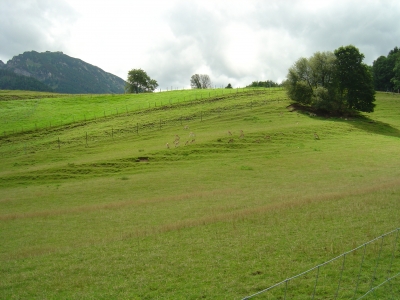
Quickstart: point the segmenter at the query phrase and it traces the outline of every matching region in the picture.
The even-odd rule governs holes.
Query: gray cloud
[[[0,45],[2,45],[0,49],[0,58],[5,62],[13,57],[26,51],[34,50],[39,52],[48,50],[53,51],[62,50],[66,48],[66,41],[69,35],[68,30],[68,25],[75,21],[77,16],[71,7],[63,0],[26,0],[22,1],[6,0],[2,0],[2,6],[0,12]]]
[[[197,73],[210,75],[214,85],[225,86],[230,82],[234,87],[247,85],[256,80],[282,81],[286,76],[288,68],[300,57],[308,57],[319,51],[332,51],[343,45],[354,44],[365,56],[365,63],[370,64],[381,55],[385,55],[396,46],[400,46],[400,28],[398,24],[400,5],[397,1],[363,0],[306,0],[290,1],[232,0],[228,2],[211,0],[186,0],[138,2],[119,0],[101,3],[92,8],[90,3],[77,0],[3,0],[0,15],[0,59],[4,60],[26,51],[60,51],[94,64],[125,79],[129,69],[142,68],[153,78],[158,81],[162,89],[188,87],[191,75]],[[74,11],[80,11],[80,16]]]
[[[257,1],[241,2],[244,11],[224,9],[184,1],[175,6],[168,15],[168,23],[175,38],[164,42],[153,50],[152,54],[156,54],[155,65],[148,65],[159,77],[159,82],[164,82],[168,85],[187,85],[191,75],[200,70],[208,70],[212,80],[218,86],[225,85],[229,82],[242,86],[250,83],[255,80],[270,80],[279,81],[285,78],[288,69],[300,56],[308,57],[318,51],[332,51],[343,45],[354,44],[365,56],[365,62],[370,64],[381,55],[385,55],[396,46],[400,38],[400,29],[397,25],[400,6],[396,1]],[[236,55],[236,61],[229,58],[235,49],[229,48],[229,44],[239,45],[243,42],[243,56]],[[247,28],[249,32],[231,32],[236,27],[241,26]],[[165,59],[169,63],[162,63]],[[251,57],[246,57],[250,53]],[[250,44],[247,48],[246,43]]]

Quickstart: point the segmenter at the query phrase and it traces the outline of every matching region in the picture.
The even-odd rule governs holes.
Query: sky
[[[194,74],[208,74],[214,86],[225,87],[229,82],[234,87],[243,87],[253,82],[271,80],[278,83],[285,79],[289,68],[301,57],[311,57],[315,52],[332,51],[341,46],[354,45],[365,55],[364,62],[370,65],[381,55],[385,56],[396,46],[400,46],[400,1],[395,0],[228,0],[86,0],[0,0],[0,59],[5,63],[13,57],[27,51],[58,51],[96,66],[125,80],[130,69],[142,69],[153,79],[157,80],[160,89],[190,88],[190,77]]]

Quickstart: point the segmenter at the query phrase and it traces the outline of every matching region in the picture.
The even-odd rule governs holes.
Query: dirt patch
[[[136,162],[149,162],[149,158],[147,157],[138,157],[136,160]]]

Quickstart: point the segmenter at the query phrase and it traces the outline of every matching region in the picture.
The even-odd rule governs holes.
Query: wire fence
[[[316,266],[295,276],[286,279],[265,289],[244,298],[243,300],[255,298],[260,299],[352,299],[399,299],[400,295],[400,228],[382,235],[332,259]]]
[[[127,112],[113,116],[114,120],[120,119],[126,121],[118,122],[108,125],[109,118],[100,118],[78,122],[72,124],[28,131],[6,136],[0,136],[0,156],[5,157],[33,153],[46,150],[60,150],[79,145],[87,147],[92,147],[102,141],[124,139],[128,137],[140,136],[144,134],[150,134],[153,132],[175,127],[186,127],[190,131],[189,126],[196,122],[203,122],[209,119],[221,116],[225,113],[247,109],[251,110],[274,103],[278,103],[287,99],[287,98],[276,96],[265,97],[265,94],[259,91],[254,91],[252,100],[248,101],[211,105],[212,103],[232,97],[247,97],[247,93],[220,96],[219,98],[207,99],[209,98],[193,100],[189,102],[174,103],[158,107],[154,107],[147,111],[148,115],[151,116],[157,112],[164,113],[161,118],[151,120],[146,114],[146,111],[131,112]],[[177,107],[177,106],[190,108],[172,116],[168,111]],[[66,126],[74,132],[65,132]],[[282,112],[275,111],[277,115],[281,116]],[[29,135],[29,138],[25,138],[25,134]],[[188,142],[192,142],[191,138]]]
[[[103,118],[110,117],[165,107],[173,105],[177,105],[209,99],[243,94],[268,93],[273,94],[282,90],[282,88],[265,89],[245,88],[238,88],[234,89],[217,89],[181,90],[182,93],[144,93],[139,95],[142,98],[136,98],[137,95],[129,94],[117,95],[119,94],[105,95],[66,95],[62,98],[82,98],[93,99],[92,107],[85,105],[80,110],[72,109],[60,112],[56,105],[48,115],[41,116],[39,107],[42,99],[34,99],[28,103],[18,114],[3,114],[0,123],[0,138],[10,135],[40,130],[46,128],[51,128],[63,126],[79,122],[84,122],[96,120]],[[110,100],[105,102],[104,98]],[[49,110],[49,106],[45,109]]]

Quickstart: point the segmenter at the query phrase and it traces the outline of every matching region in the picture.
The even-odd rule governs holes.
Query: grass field
[[[142,95],[60,96],[49,98],[42,96],[10,97],[0,102],[0,276],[0,299],[240,299],[332,258],[382,234],[400,227],[400,96],[378,92],[375,112],[355,118],[331,118],[292,111],[284,90],[221,90],[207,91],[176,91]],[[309,299],[307,290],[297,289],[295,299]],[[396,262],[400,261],[400,250],[396,250]],[[315,299],[334,299],[321,296]]]

